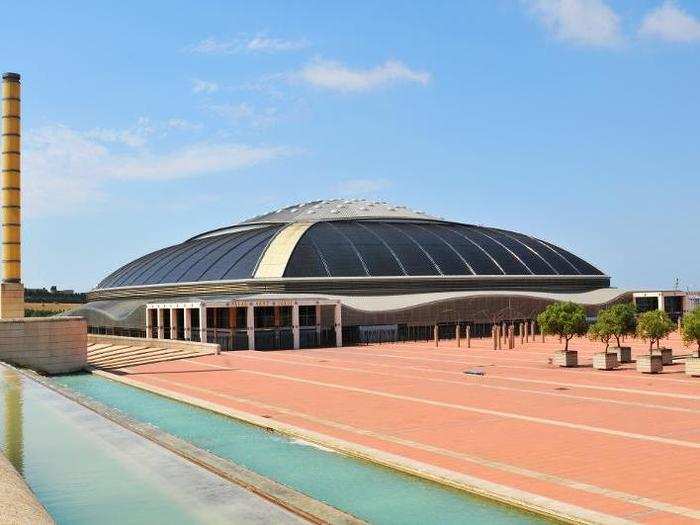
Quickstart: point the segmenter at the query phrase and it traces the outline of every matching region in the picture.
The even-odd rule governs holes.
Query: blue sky
[[[200,232],[299,201],[336,197],[356,197],[390,201],[459,221],[510,228],[553,241],[585,257],[611,275],[615,286],[630,288],[672,287],[677,277],[682,288],[700,289],[698,202],[700,198],[700,3],[688,0],[498,0],[487,2],[76,2],[64,4],[28,1],[7,5],[2,45],[3,68],[23,75],[24,201],[24,285],[89,289],[118,266],[142,254]]]

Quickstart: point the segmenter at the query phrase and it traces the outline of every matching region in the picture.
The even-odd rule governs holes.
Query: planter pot
[[[652,355],[658,355],[662,357],[662,363],[664,366],[673,364],[673,354],[672,349],[668,348],[661,348],[652,350]]]
[[[685,371],[686,375],[693,377],[700,377],[700,357],[688,357],[685,361]]]
[[[578,364],[578,352],[573,350],[566,351],[559,351],[555,353],[553,360],[553,364],[560,367],[576,367]]]
[[[632,361],[631,347],[612,347],[607,351],[617,356],[618,363],[631,363]]]
[[[661,373],[663,370],[663,363],[661,355],[641,355],[637,357],[636,363],[638,371],[644,373],[651,373],[649,374]]]
[[[617,354],[608,352],[600,352],[594,354],[593,359],[593,368],[600,370],[611,370],[615,369],[618,365],[618,359]]]

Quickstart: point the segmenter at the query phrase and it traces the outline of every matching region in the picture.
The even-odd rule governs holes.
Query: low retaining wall
[[[0,451],[0,517],[3,523],[18,525],[55,525],[54,521],[5,456]]]
[[[103,344],[122,345],[145,346],[159,348],[166,348],[188,350],[199,351],[203,353],[207,353],[216,354],[220,353],[220,345],[216,343],[205,343],[193,341],[186,341],[166,339],[129,337],[94,334],[87,334],[87,340],[88,344]]]
[[[73,372],[85,368],[87,360],[87,324],[85,319],[78,317],[51,317],[47,318],[24,318],[0,320],[0,359],[21,367],[29,368],[42,373],[55,374]]]

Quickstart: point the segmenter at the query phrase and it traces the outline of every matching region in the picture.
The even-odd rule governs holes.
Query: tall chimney
[[[2,155],[1,159],[2,203],[2,283],[0,283],[0,318],[16,318],[24,316],[24,291],[21,282],[21,239],[20,136],[21,131],[20,116],[20,74],[8,72],[2,75]]]

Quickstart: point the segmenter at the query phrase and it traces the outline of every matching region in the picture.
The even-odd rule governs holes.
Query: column
[[[658,310],[664,311],[664,298],[662,293],[659,293],[658,296],[657,300]]]
[[[184,327],[184,338],[186,341],[190,341],[192,337],[192,309],[186,306],[184,309],[183,329]]]
[[[336,347],[343,347],[342,334],[342,306],[340,302],[335,305],[334,321],[336,340]]]
[[[455,334],[457,348],[461,346],[461,332],[459,323],[457,323],[455,329]]]
[[[315,308],[315,313],[316,333],[317,345],[321,347],[321,305],[317,304]]]
[[[293,343],[293,349],[300,349],[300,337],[299,314],[299,305],[295,302],[292,306],[292,321]]]
[[[254,306],[249,304],[246,308],[246,328],[248,340],[248,346],[249,350],[255,350],[255,341]]]
[[[535,342],[536,329],[535,322],[533,319],[531,322],[530,320],[530,327],[531,341],[534,342]]]
[[[177,308],[169,308],[170,320],[170,339],[176,340],[178,335],[177,314]]]
[[[148,339],[152,338],[152,309],[148,308],[146,310],[146,321],[145,319],[146,327],[146,338]]]
[[[157,308],[157,338],[160,339],[164,339],[164,309],[160,308]]]
[[[438,347],[439,345],[439,327],[436,323],[434,326],[434,341],[435,347]]]
[[[467,325],[466,328],[466,344],[467,348],[470,348],[471,344],[471,334],[470,325]]]
[[[204,343],[208,342],[207,337],[208,322],[207,321],[207,307],[202,303],[199,307],[199,321],[200,327],[199,325],[200,335],[200,341]]]

